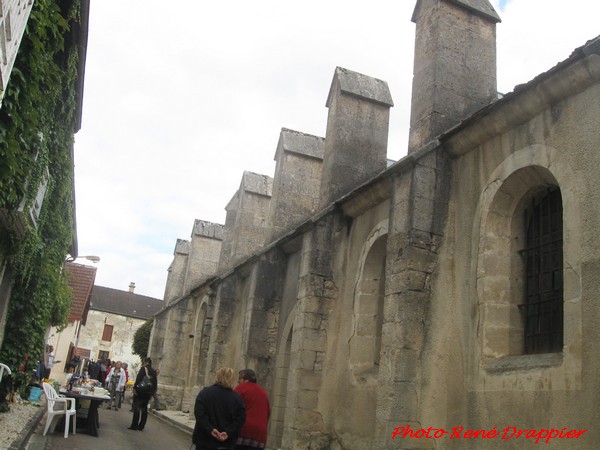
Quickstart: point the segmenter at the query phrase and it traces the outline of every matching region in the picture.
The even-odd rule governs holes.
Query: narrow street
[[[57,431],[42,436],[45,423],[45,416],[42,420],[31,437],[27,446],[27,450],[56,450],[60,449],[87,450],[124,450],[147,449],[189,450],[191,446],[191,435],[160,419],[149,413],[146,428],[142,431],[134,431],[127,428],[131,424],[132,415],[130,402],[126,402],[120,410],[116,411],[103,408],[99,411],[100,417],[100,429],[99,438],[79,432],[75,435],[71,434],[65,439],[62,432]]]

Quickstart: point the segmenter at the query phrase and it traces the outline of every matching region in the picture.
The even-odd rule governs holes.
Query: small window
[[[563,343],[563,243],[562,200],[560,190],[555,187],[544,193],[543,197],[533,200],[530,207],[525,210],[526,238],[526,247],[523,251],[525,272],[525,303],[520,306],[524,320],[524,345],[526,354],[550,353],[562,351]]]
[[[104,327],[102,336],[102,340],[105,341],[112,341],[113,327],[114,326],[105,324]]]
[[[109,351],[99,351],[98,355],[98,359],[99,361],[103,361],[109,358]]]

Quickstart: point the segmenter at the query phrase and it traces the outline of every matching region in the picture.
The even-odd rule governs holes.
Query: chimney
[[[185,273],[183,292],[187,292],[196,286],[202,281],[216,274],[218,270],[219,261],[224,233],[224,225],[196,219],[192,230],[190,246]]]
[[[129,287],[129,292],[132,293],[134,292],[136,285],[135,287],[135,282],[130,282]]]
[[[173,260],[168,270],[167,281],[165,286],[164,301],[168,304],[182,295],[185,282],[186,267],[187,267],[190,251],[191,243],[187,240],[177,239],[173,255]]]
[[[277,147],[275,157],[276,164],[269,215],[269,224],[271,228],[271,239],[275,239],[281,236],[312,216],[318,211],[324,147],[324,138],[282,128]]]
[[[389,110],[393,103],[387,82],[342,68],[336,67],[326,105],[329,109],[324,149],[323,165],[320,189],[320,207],[323,208],[351,191],[386,168],[389,124]]]
[[[416,23],[416,31],[409,143],[409,153],[419,149],[445,131],[497,98],[496,67],[496,24],[501,20],[488,0],[418,0],[411,20]]]
[[[271,177],[247,171],[244,171],[239,188],[226,207],[227,215],[222,237],[219,266],[219,271],[226,270],[232,267],[243,259],[248,257],[261,248],[265,243],[270,233],[268,221],[273,181]]]

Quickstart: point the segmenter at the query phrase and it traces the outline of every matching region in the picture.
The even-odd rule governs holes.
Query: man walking
[[[239,383],[235,390],[243,399],[246,410],[246,421],[237,440],[235,450],[253,450],[265,448],[267,440],[267,429],[270,412],[270,405],[268,396],[264,389],[258,384],[255,372],[250,369],[244,369],[239,372]]]

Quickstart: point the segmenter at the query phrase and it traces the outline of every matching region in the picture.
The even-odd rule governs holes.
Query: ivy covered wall
[[[12,290],[8,296],[5,278],[0,295],[4,295],[6,319],[3,340],[1,339],[0,360],[15,370],[34,367],[43,352],[45,333],[50,325],[59,326],[66,324],[71,301],[70,293],[63,270],[64,259],[74,243],[73,148],[73,136],[78,122],[77,91],[80,51],[75,30],[79,29],[81,0],[35,0],[0,111],[0,208],[9,212],[15,211],[25,198],[27,209],[34,204],[40,184],[48,181],[41,209],[35,225],[28,223],[26,233],[20,235],[9,227],[0,226],[0,268],[5,267],[4,278],[11,273]]]

